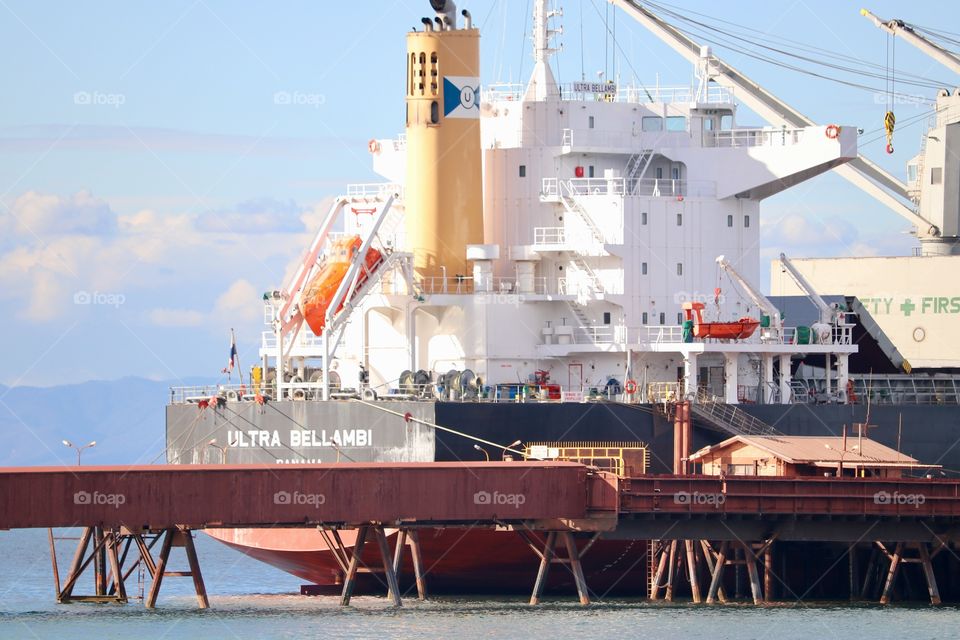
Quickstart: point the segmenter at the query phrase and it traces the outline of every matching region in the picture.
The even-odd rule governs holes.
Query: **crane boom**
[[[835,172],[916,226],[919,238],[940,236],[938,227],[918,214],[912,207],[905,204],[898,198],[909,199],[905,184],[861,155],[855,159],[834,168]],[[777,126],[802,127],[816,125],[813,121],[716,56],[710,56],[711,79],[722,86],[735,90],[737,96],[751,109],[770,123]],[[696,42],[646,8],[637,0],[610,0],[682,56],[695,65],[701,62],[701,45]]]
[[[932,42],[915,31],[912,26],[899,19],[883,20],[865,8],[859,13],[872,21],[874,25],[895,36],[899,36],[928,56],[950,69],[955,73],[960,74],[960,57]]]
[[[725,256],[721,255],[716,258],[717,265],[723,270],[734,280],[747,295],[770,319],[771,327],[777,330],[782,329],[782,320],[780,311],[772,303],[772,302],[751,284],[740,274],[735,269],[725,258]]]
[[[814,304],[818,308],[820,316],[820,322],[827,324],[833,324],[836,315],[834,310],[816,291],[811,284],[796,268],[784,253],[780,253],[780,262],[782,269],[788,273],[792,279],[801,290]]]

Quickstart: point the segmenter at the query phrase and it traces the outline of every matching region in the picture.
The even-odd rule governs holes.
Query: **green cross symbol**
[[[915,311],[916,305],[908,298],[899,306],[904,315],[909,317],[914,309]]]

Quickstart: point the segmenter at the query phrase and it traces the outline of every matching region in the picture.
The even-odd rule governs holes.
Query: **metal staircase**
[[[692,414],[716,429],[733,435],[752,436],[765,436],[782,435],[773,427],[761,421],[735,406],[726,403],[702,390],[697,395],[696,400],[690,404]]]
[[[639,184],[645,174],[653,159],[655,153],[651,150],[645,150],[633,155],[629,158],[626,167],[626,189],[627,193],[635,195]]]
[[[605,243],[605,237],[602,231],[597,227],[589,213],[586,211],[576,198],[576,194],[571,184],[567,181],[560,181],[558,185],[558,191],[559,199],[568,213],[577,216],[589,230],[592,238],[595,242],[601,245]]]

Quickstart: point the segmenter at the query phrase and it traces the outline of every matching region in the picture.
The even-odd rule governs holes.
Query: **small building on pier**
[[[890,479],[927,474],[941,466],[924,464],[913,458],[868,438],[851,437],[791,436],[751,436],[737,435],[693,453],[689,458],[695,469],[706,475],[769,476],[791,477],[812,476],[837,476],[886,478]]]

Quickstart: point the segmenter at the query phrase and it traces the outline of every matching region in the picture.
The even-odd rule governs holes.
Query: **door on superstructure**
[[[568,364],[568,389],[572,391],[583,391],[583,364]]]

